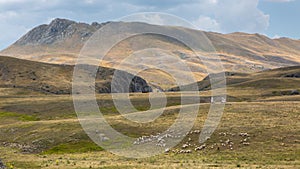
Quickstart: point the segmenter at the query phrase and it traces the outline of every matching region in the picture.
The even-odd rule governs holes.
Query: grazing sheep
[[[161,147],[165,147],[167,145],[164,143],[159,143],[157,144],[156,145],[156,146]]]
[[[249,134],[247,133],[240,133],[239,135],[243,137],[249,137]]]
[[[191,131],[190,134],[200,134],[201,131],[199,130],[193,130],[195,131]]]
[[[177,149],[172,150],[173,153],[179,153],[179,150]]]
[[[232,142],[232,140],[231,142],[228,138],[225,142],[227,144],[231,144]]]
[[[185,153],[191,153],[193,151],[189,150],[180,150],[179,152],[180,154]]]
[[[174,136],[168,133],[163,135],[160,133],[156,134],[158,135],[142,136],[138,138],[137,139],[137,140],[133,142],[134,145],[138,145],[151,142],[155,143],[156,141],[156,144],[154,145],[161,147],[165,147],[166,145],[166,140],[164,139],[169,138],[173,138],[177,136]]]
[[[244,138],[242,142],[247,142],[248,140],[248,138],[245,138],[245,140]]]
[[[102,142],[106,141],[111,140],[107,137],[103,137],[102,139],[101,137],[101,141],[104,141]]]
[[[185,154],[186,153],[191,153],[193,151],[189,150],[186,150]]]
[[[185,149],[186,148],[190,145],[187,144],[185,144],[181,147]]]
[[[247,146],[251,144],[247,142],[243,142],[243,145]]]
[[[220,133],[218,134],[224,136],[228,135],[224,132],[222,132]]]
[[[100,133],[99,135],[100,139],[100,141],[104,142],[102,141],[106,141],[111,140],[107,137],[106,137],[104,133]]]
[[[200,146],[195,148],[195,151],[202,150],[206,147],[206,144],[204,144]]]

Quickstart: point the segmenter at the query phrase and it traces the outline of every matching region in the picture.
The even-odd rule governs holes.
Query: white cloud
[[[94,21],[103,22],[114,19],[136,12],[164,12],[173,14],[186,19],[202,29],[209,31],[216,31],[225,33],[237,31],[254,32],[263,33],[268,28],[269,22],[269,16],[265,14],[257,8],[259,0],[232,0],[228,1],[212,0],[153,0],[149,1],[133,0],[124,1],[120,0],[86,0],[80,1],[66,0],[62,1],[58,0],[54,0],[50,1],[46,0],[0,0],[0,30],[2,33],[0,39],[0,49],[19,38],[20,34],[24,34],[26,30],[30,29],[40,24],[48,23],[50,18],[65,18],[83,22],[90,22]],[[148,18],[149,22],[161,24],[163,21],[158,18]]]
[[[217,4],[218,2],[218,0],[209,0],[209,2],[213,4]]]
[[[224,1],[220,2],[220,3],[216,9],[215,16],[216,14],[216,19],[220,22],[221,26],[221,29],[226,32],[239,31],[254,33],[257,32],[262,33],[268,28],[269,24],[269,15],[264,14],[262,11],[257,8],[259,0],[232,0],[230,1]]]
[[[211,18],[207,16],[201,16],[196,20],[192,22],[192,23],[200,29],[202,30],[209,31],[217,31],[217,32],[221,31],[220,26],[220,25],[216,20]]]
[[[0,0],[0,4],[6,4],[17,3],[24,2],[24,0]]]
[[[271,38],[273,39],[278,39],[282,37],[283,36],[276,35]]]
[[[197,3],[191,4],[187,4],[175,7],[166,11],[171,13],[176,14],[186,18],[194,23],[200,23],[205,21],[207,24],[201,24],[201,28],[212,31],[218,30],[224,33],[239,31],[242,31],[252,33],[263,33],[268,28],[269,24],[269,15],[263,13],[258,7],[259,0],[240,0],[220,1],[216,1],[212,4],[212,0],[203,0]]]
[[[146,14],[142,14],[137,16],[130,17],[129,15],[128,19],[124,20],[126,21],[126,20],[130,22],[131,21],[139,21],[149,23],[149,24],[162,25],[166,24],[165,22],[167,21],[165,20],[158,14],[148,15],[150,14],[144,13]]]

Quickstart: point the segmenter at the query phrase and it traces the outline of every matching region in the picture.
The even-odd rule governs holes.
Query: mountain
[[[132,23],[118,22],[122,27],[128,25],[135,25],[158,29],[167,29],[170,31],[180,29],[191,36],[196,37],[205,34],[215,47],[217,53],[221,58],[225,71],[234,72],[243,72],[247,73],[254,72],[282,67],[295,66],[300,64],[300,40],[296,40],[285,38],[275,39],[271,39],[263,35],[257,34],[238,33],[224,34],[209,32],[205,32],[179,27],[175,27],[152,25],[141,23]],[[14,57],[36,61],[57,64],[63,64],[74,65],[81,49],[87,40],[99,29],[110,22],[100,24],[95,22],[91,24],[81,23],[64,19],[54,19],[51,23],[38,26],[30,31],[9,47],[0,52],[1,55]],[[107,67],[114,67],[134,52],[136,48],[159,48],[164,46],[168,54],[187,64],[195,76],[197,80],[201,80],[207,75],[206,68],[198,57],[183,44],[167,36],[150,34],[134,36],[121,42],[109,52],[100,66]],[[151,64],[165,66],[174,72],[178,69],[169,58],[154,59],[153,64],[153,57],[148,57],[145,53],[143,56],[134,60],[134,62],[117,68],[126,71],[135,71],[138,63],[144,60],[142,67],[148,69],[138,74],[148,82],[161,88],[166,89],[176,85],[175,81],[170,73],[151,68]],[[184,76],[187,72],[177,72]],[[214,64],[213,58],[208,64]],[[191,83],[187,80],[186,84]]]
[[[38,26],[34,28],[9,47],[1,52],[2,55],[38,61],[50,63],[54,63],[61,64],[74,63],[74,60],[79,52],[83,45],[94,32],[107,23],[100,24],[95,22],[90,25],[83,23],[78,23],[65,19],[54,19],[49,25],[45,24]]]
[[[30,61],[15,58],[0,56],[0,88],[15,88],[19,89],[52,94],[70,94],[72,91],[72,82],[74,66],[72,65],[64,65],[52,64]],[[118,76],[118,82],[125,80],[132,79],[130,86],[130,92],[147,92],[152,89],[148,85],[146,81],[139,77],[133,75],[126,72],[103,67],[99,67],[96,75],[95,82],[95,93],[108,93],[112,92],[111,89],[112,81],[112,77],[117,71],[120,76]],[[85,74],[86,69],[89,65],[79,65],[78,72]]]

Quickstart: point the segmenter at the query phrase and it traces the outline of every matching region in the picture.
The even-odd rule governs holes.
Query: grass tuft
[[[79,141],[81,142],[77,142],[63,143],[53,147],[52,148],[47,150],[42,153],[45,154],[57,154],[74,153],[83,153],[95,151],[101,151],[104,149],[102,148],[96,144],[90,141]]]
[[[36,121],[41,120],[38,117],[30,115],[22,114],[11,112],[0,112],[0,118],[18,118],[18,120],[25,121]]]

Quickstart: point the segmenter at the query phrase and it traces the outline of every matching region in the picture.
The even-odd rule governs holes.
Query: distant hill
[[[283,67],[295,66],[300,65],[300,41],[286,38],[272,39],[260,34],[233,33],[229,34],[223,34],[211,32],[204,32],[207,37],[209,38],[216,49],[216,52],[222,60],[225,70],[231,72],[243,72],[248,73]],[[36,61],[57,64],[64,64],[73,65],[81,49],[85,43],[93,34],[97,30],[110,22],[100,24],[95,22],[91,24],[81,23],[64,19],[55,19],[49,24],[41,25],[31,30],[12,45],[0,52],[1,55],[9,56]],[[147,34],[149,35],[136,36],[124,41],[123,41],[110,51],[105,58],[105,62],[100,66],[107,67],[113,67],[118,64],[125,58],[133,52],[136,44],[142,45],[146,42],[145,47],[158,48],[162,46],[167,46],[168,52],[188,65],[194,73],[197,80],[201,80],[207,75],[206,68],[198,57],[195,55],[181,43],[171,38],[164,36]],[[174,79],[169,75],[164,72],[153,69],[138,74],[150,83],[154,83],[161,88],[166,89],[176,85]],[[203,32],[185,28],[158,26],[143,24],[146,26],[152,26],[162,29],[181,29],[193,36],[197,36]],[[167,58],[158,63],[176,70],[168,59]],[[135,69],[136,64],[120,67],[120,69],[126,71]],[[144,23],[126,23],[120,22],[119,24],[127,25],[134,24],[142,24]],[[151,62],[151,57],[148,65],[142,65],[150,68]],[[214,64],[213,59],[209,64]],[[179,72],[183,74],[186,72]]]
[[[72,65],[62,65],[43,63],[23,60],[15,58],[0,56],[0,88],[17,88],[30,90],[40,92],[52,94],[70,94],[72,90],[72,81],[74,66]],[[120,80],[127,80],[122,78],[128,77],[133,78],[132,82],[130,86],[130,92],[145,92],[150,89],[146,81],[141,78],[137,76],[134,76],[125,72],[108,68],[99,67],[95,80],[95,93],[111,93],[111,85],[112,77],[116,71],[119,71],[122,76]],[[84,71],[87,66],[83,65],[79,67],[79,72]]]
[[[292,67],[288,67],[269,70],[249,74],[243,73],[230,72],[226,72],[226,78],[227,88],[229,92],[229,96],[233,92],[235,93],[232,95],[248,95],[252,97],[256,95],[256,93],[259,97],[266,96],[285,96],[300,95],[300,66],[294,66]],[[211,89],[209,77],[208,75],[204,80],[197,82],[200,91],[207,91]],[[169,89],[169,91],[178,91],[181,89],[178,87]],[[184,86],[180,86],[183,88],[188,89],[191,84]]]

